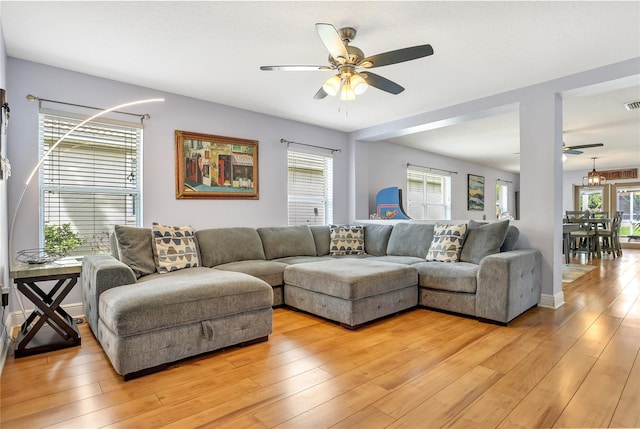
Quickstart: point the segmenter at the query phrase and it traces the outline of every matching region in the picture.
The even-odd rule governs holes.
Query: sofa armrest
[[[82,268],[82,282],[84,309],[87,320],[94,334],[97,336],[98,320],[99,316],[98,311],[99,306],[98,301],[101,294],[107,290],[118,286],[137,283],[136,277],[131,268],[119,261],[109,254],[102,254],[98,255],[90,255],[83,257]]]
[[[503,323],[507,323],[530,308],[538,304],[541,292],[541,253],[534,249],[521,249],[491,255],[481,259],[477,280],[476,303],[476,317]]]

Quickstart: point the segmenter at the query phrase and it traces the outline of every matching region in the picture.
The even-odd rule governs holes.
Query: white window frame
[[[510,187],[508,182],[497,180],[496,183],[496,218],[500,220],[500,216],[503,212],[509,215],[509,199]]]
[[[450,174],[438,174],[415,167],[407,167],[407,209],[406,211],[408,216],[417,220],[451,220],[451,179]],[[426,185],[429,183],[439,183],[442,191],[437,193],[432,192],[435,187]],[[433,213],[438,213],[443,216],[434,216]]]
[[[332,157],[309,152],[289,149],[287,153],[287,190],[288,202],[287,207],[288,225],[320,225],[333,223],[333,161]]]
[[[142,154],[143,132],[141,124],[104,119],[88,122],[65,138],[44,161],[39,172],[39,235],[40,247],[44,247],[44,230],[47,223],[61,224],[70,223],[72,230],[79,233],[85,242],[70,254],[78,256],[109,251],[108,235],[115,224],[140,227],[142,222]],[[39,116],[39,153],[41,158],[56,141],[72,128],[87,118],[80,115],[41,109]],[[78,179],[87,178],[86,184]]]

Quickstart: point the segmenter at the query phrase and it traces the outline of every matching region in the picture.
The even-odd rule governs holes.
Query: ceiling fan
[[[584,149],[596,147],[600,147],[604,146],[604,143],[597,143],[581,145],[569,146],[565,146],[564,142],[563,145],[563,154],[576,155],[582,154],[584,152],[578,149]]]
[[[316,23],[316,30],[322,42],[329,53],[329,66],[292,65],[270,66],[261,66],[260,69],[264,71],[337,71],[337,73],[325,81],[321,88],[316,93],[313,99],[322,99],[329,95],[334,96],[340,93],[341,100],[354,100],[356,95],[360,95],[370,86],[395,95],[405,91],[403,87],[392,81],[368,71],[369,69],[408,61],[428,56],[433,54],[433,48],[428,44],[416,46],[390,51],[367,57],[360,49],[349,44],[356,37],[356,29],[349,27],[342,28],[338,31],[333,25],[324,23]]]

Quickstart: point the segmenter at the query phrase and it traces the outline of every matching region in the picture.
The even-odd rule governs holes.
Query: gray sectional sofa
[[[365,224],[357,228],[364,234],[356,237],[359,251],[336,251],[334,231],[328,225],[257,228],[237,227],[195,231],[197,265],[163,274],[156,272],[157,258],[150,228],[116,227],[112,239],[112,254],[87,256],[83,259],[82,282],[85,312],[92,331],[101,344],[116,371],[127,379],[159,369],[176,360],[234,345],[266,340],[272,331],[272,307],[284,305],[336,321],[348,328],[356,328],[369,321],[415,307],[425,307],[471,316],[483,320],[505,324],[537,304],[540,296],[541,253],[533,249],[517,249],[518,229],[503,223],[483,224],[469,221],[458,262],[426,261],[434,236],[434,224],[411,222],[395,224]]]

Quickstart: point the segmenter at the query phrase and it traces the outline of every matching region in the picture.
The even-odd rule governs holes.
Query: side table
[[[74,259],[68,259],[44,264],[29,264],[18,262],[11,268],[11,275],[19,291],[33,303],[36,307],[21,326],[16,342],[14,356],[17,358],[79,345],[81,344],[81,338],[76,325],[76,321],[60,306],[64,299],[77,283],[81,270],[81,262]],[[47,294],[38,284],[46,281],[57,281]]]

